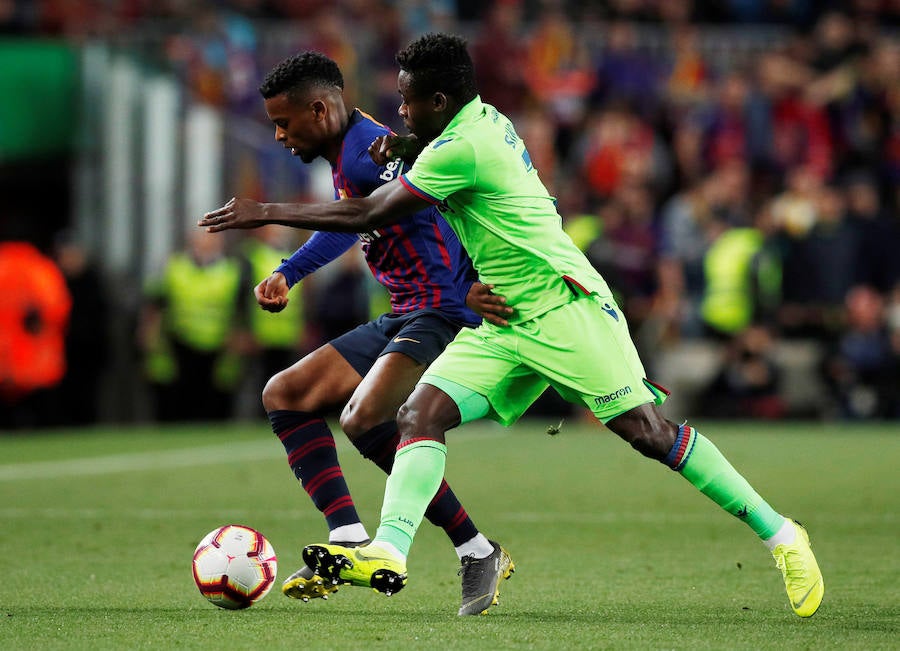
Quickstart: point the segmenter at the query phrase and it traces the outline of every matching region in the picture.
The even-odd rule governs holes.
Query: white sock
[[[329,532],[329,542],[361,542],[370,539],[364,526],[360,521],[353,524],[340,526],[334,529]]]
[[[770,538],[763,540],[763,542],[770,551],[774,551],[775,547],[781,544],[790,544],[795,541],[797,534],[797,530],[793,522],[789,519],[785,517],[785,522],[776,534]]]
[[[465,556],[472,555],[476,558],[485,558],[494,552],[494,547],[483,534],[479,533],[476,536],[455,548],[457,555],[461,559]]]

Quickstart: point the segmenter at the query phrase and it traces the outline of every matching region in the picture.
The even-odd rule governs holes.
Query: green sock
[[[763,540],[770,538],[781,528],[785,519],[768,504],[733,467],[713,443],[691,427],[684,425],[679,428],[678,436],[666,463],[679,472],[693,485],[726,511],[742,520]]]
[[[391,473],[387,480],[380,524],[373,543],[380,541],[389,543],[407,556],[414,537],[429,504],[434,497],[443,479],[446,462],[446,445],[432,439],[422,439],[401,447],[397,451]]]

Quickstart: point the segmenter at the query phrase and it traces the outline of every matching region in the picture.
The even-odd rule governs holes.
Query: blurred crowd
[[[269,226],[231,238],[194,228],[184,234],[185,247],[173,252],[157,272],[147,279],[135,313],[113,303],[101,270],[69,232],[60,233],[47,254],[26,242],[0,242],[0,285],[3,289],[0,320],[0,430],[85,425],[120,416],[115,409],[104,409],[103,398],[113,394],[135,409],[128,395],[133,386],[104,387],[104,377],[113,361],[115,311],[125,311],[127,340],[121,348],[128,351],[127,367],[140,384],[141,403],[130,416],[165,422],[205,421],[264,416],[259,397],[268,378],[297,361],[304,354],[370,318],[375,306],[367,274],[358,256],[346,255],[293,291],[287,306],[277,314],[259,310],[252,289],[301,243],[296,231],[281,226]]]
[[[72,2],[0,0],[0,28],[9,33],[39,33],[75,39],[114,38],[153,24],[148,42],[198,99],[232,114],[265,121],[255,86],[270,66],[299,48],[319,49],[338,61],[346,77],[348,98],[398,130],[395,53],[416,35],[429,30],[453,31],[468,36],[483,99],[512,117],[545,184],[557,198],[566,229],[616,291],[650,374],[666,351],[686,341],[708,341],[722,355],[695,411],[725,417],[779,418],[793,415],[900,419],[900,115],[900,1],[813,2],[809,0],[613,0],[608,2],[494,1],[277,0]],[[816,341],[820,352],[814,371],[823,391],[816,414],[795,414],[783,397],[780,350],[793,341]],[[164,283],[148,289],[147,309],[140,320],[142,349],[152,351],[162,308],[174,302],[162,299]],[[353,287],[329,295],[354,297],[332,311],[346,317],[365,300],[365,276],[350,263],[347,274],[332,277]],[[253,348],[230,334],[217,333],[217,354],[195,364],[210,377],[225,347],[245,353]],[[326,314],[305,314],[307,328],[325,329]],[[369,318],[367,304],[339,328]],[[166,402],[167,388],[151,375],[159,402]],[[190,409],[174,406],[173,419],[190,417]],[[246,304],[248,282],[233,280]]]

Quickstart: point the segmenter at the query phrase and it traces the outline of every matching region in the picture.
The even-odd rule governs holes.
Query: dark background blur
[[[30,269],[6,265],[0,357],[0,428],[161,419],[161,404],[174,382],[157,325],[171,318],[178,297],[166,295],[165,270],[179,254],[193,260],[199,274],[215,260],[233,261],[242,286],[215,306],[229,325],[209,346],[229,407],[219,417],[257,417],[259,388],[273,368],[252,319],[251,288],[262,276],[248,263],[251,234],[220,236],[223,249],[211,253],[189,235],[198,216],[237,195],[278,202],[332,197],[328,164],[302,165],[276,146],[256,88],[269,67],[300,49],[317,49],[336,59],[345,74],[348,100],[398,130],[395,52],[424,31],[449,31],[468,37],[483,99],[512,117],[545,184],[556,197],[568,232],[610,283],[627,315],[649,376],[675,391],[665,408],[671,417],[899,419],[900,413],[900,3],[896,0],[771,0],[560,2],[233,0],[0,0],[0,240],[29,242],[58,265],[73,299],[65,337],[66,375],[28,384],[17,375],[17,342],[43,328],[41,301],[8,292]],[[356,254],[320,271],[293,292],[303,308],[283,364],[384,308],[384,292],[368,276]],[[283,230],[266,245],[287,255],[309,234]],[[548,394],[534,407],[535,414],[572,415],[570,408]]]

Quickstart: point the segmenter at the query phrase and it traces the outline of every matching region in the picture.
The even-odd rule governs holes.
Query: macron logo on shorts
[[[595,403],[598,407],[604,404],[614,401],[632,393],[630,385],[622,388],[614,392],[596,397],[594,399]]]

